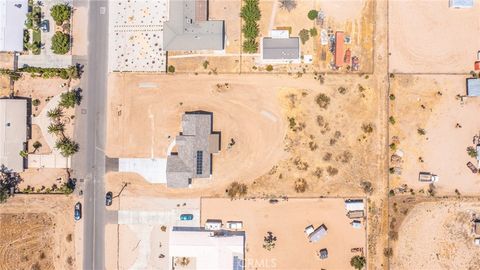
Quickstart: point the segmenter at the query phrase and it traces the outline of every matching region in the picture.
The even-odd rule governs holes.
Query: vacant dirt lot
[[[236,200],[203,198],[201,213],[202,225],[208,219],[220,219],[225,223],[229,221],[243,221],[244,229],[246,233],[245,262],[246,269],[329,269],[350,269],[350,258],[361,253],[351,253],[351,248],[365,248],[365,239],[366,235],[365,228],[355,229],[350,225],[351,220],[347,217],[343,199],[298,199],[292,198],[287,201],[281,200],[276,204],[270,204],[267,199]],[[305,227],[312,224],[315,228],[323,224],[327,227],[327,235],[317,243],[310,243],[304,231]],[[276,246],[270,251],[263,248],[264,238],[269,230],[277,237]],[[327,248],[329,256],[327,260],[321,260],[316,256],[316,252],[323,248]]]
[[[400,167],[402,171],[401,176],[392,176],[391,188],[406,184],[415,190],[428,188],[428,183],[418,182],[418,173],[422,171],[434,173],[440,177],[439,182],[435,184],[440,194],[454,194],[456,188],[462,194],[478,194],[480,190],[480,176],[471,172],[465,164],[470,161],[476,165],[476,160],[467,154],[466,147],[473,146],[472,137],[479,134],[480,126],[477,115],[480,107],[480,100],[473,98],[466,98],[463,102],[455,96],[465,94],[465,76],[456,75],[446,76],[425,75],[427,76],[396,75],[392,82],[391,92],[396,98],[390,102],[391,108],[391,116],[395,119],[395,124],[390,124],[390,138],[395,147],[403,152],[404,156],[401,162],[392,162],[390,167]],[[425,130],[425,136],[419,133],[419,129]]]
[[[390,72],[416,72],[425,73],[448,72],[467,72],[473,69],[473,63],[476,59],[476,54],[480,46],[480,40],[476,34],[480,31],[480,5],[477,1],[473,9],[452,9],[448,7],[448,1],[422,1],[389,1],[389,32]],[[408,13],[408,20],[404,15]]]
[[[34,269],[76,269],[74,235],[73,206],[73,201],[71,197],[59,196],[38,196],[34,195],[24,196],[18,195],[11,199],[5,204],[0,204],[0,269],[4,270],[17,269],[23,269],[27,270]]]
[[[477,269],[480,262],[480,249],[473,243],[474,235],[472,232],[472,215],[476,214],[477,218],[480,213],[480,203],[477,201],[473,202],[445,200],[444,201],[426,202],[420,203],[409,209],[408,214],[400,226],[398,233],[398,240],[393,242],[393,256],[390,267],[393,269]]]
[[[177,75],[160,77],[152,75],[126,75],[114,74],[110,76],[108,110],[108,134],[106,153],[111,157],[165,157],[170,140],[180,132],[180,119],[184,111],[201,110],[213,112],[214,129],[222,132],[222,152],[213,158],[213,180],[199,182],[193,187],[211,191],[208,195],[222,194],[231,181],[252,183],[251,191],[253,195],[272,194],[293,194],[295,180],[303,177],[308,182],[305,194],[351,194],[359,191],[361,181],[374,181],[378,149],[373,145],[377,134],[377,93],[370,88],[371,80],[357,75],[326,78],[323,84],[312,78],[295,78],[291,76],[243,76],[233,75],[211,76]],[[123,174],[122,180],[143,185],[135,175]],[[150,185],[146,192],[166,191],[164,187]],[[317,99],[322,92],[326,97],[326,105]],[[231,149],[227,147],[232,137],[236,143]],[[350,119],[350,115],[355,115],[355,122]],[[195,86],[190,82],[195,78]]]

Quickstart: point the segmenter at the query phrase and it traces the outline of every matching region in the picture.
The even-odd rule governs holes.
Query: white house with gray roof
[[[19,52],[23,51],[23,31],[28,10],[28,5],[27,0],[0,0],[0,52]]]
[[[24,150],[27,139],[27,103],[25,99],[0,99],[0,164],[16,172],[22,172],[24,169],[24,159],[19,153]]]
[[[212,131],[213,118],[213,114],[205,112],[187,112],[182,117],[182,127],[183,131],[175,139],[175,145],[177,152],[170,154],[167,158],[166,170],[167,186],[174,188],[184,188],[189,186],[192,182],[192,178],[209,178],[212,173],[212,154],[220,152],[220,133]]]
[[[300,63],[300,41],[298,37],[290,37],[288,30],[272,30],[270,33],[270,37],[265,37],[262,39],[261,50],[262,62],[267,63],[277,63],[281,64],[290,63]]]

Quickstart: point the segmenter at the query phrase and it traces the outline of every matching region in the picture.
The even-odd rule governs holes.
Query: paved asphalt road
[[[73,176],[79,179],[84,179],[83,188],[84,199],[83,212],[84,231],[83,256],[83,270],[105,270],[104,250],[105,206],[104,202],[105,198],[104,184],[105,164],[106,116],[107,76],[108,46],[108,2],[104,0],[97,1],[75,0],[73,4],[75,8],[88,6],[88,56],[73,56],[73,62],[84,66],[80,86],[83,98],[77,112],[76,130],[75,139],[80,145],[80,151],[72,159]],[[100,12],[102,6],[106,12]]]

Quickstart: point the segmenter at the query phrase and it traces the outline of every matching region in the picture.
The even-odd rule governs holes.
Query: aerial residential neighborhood
[[[0,0],[0,270],[84,269],[249,270],[448,269],[480,269],[480,39],[480,0],[471,0],[149,0],[90,1],[86,0]]]

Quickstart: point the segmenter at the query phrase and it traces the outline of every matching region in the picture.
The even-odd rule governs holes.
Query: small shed
[[[345,201],[345,207],[347,211],[363,211],[364,209],[364,203],[362,199],[350,199]]]
[[[477,97],[480,96],[480,78],[467,78],[466,81],[467,96],[473,97],[473,96]]]
[[[327,235],[327,229],[325,225],[323,224],[320,226],[311,233],[308,237],[310,242],[317,242]]]
[[[362,227],[361,222],[362,221],[357,220],[353,220],[351,223],[352,227],[356,229],[358,229]]]
[[[227,224],[227,228],[234,230],[241,230],[243,227],[243,222],[239,221],[228,221]]]
[[[208,219],[205,224],[205,229],[208,230],[220,230],[222,226],[222,220],[216,219]]]
[[[315,230],[313,226],[314,225],[310,225],[306,227],[304,231],[307,236],[308,236],[314,232]]]
[[[347,217],[349,217],[351,219],[355,219],[364,217],[364,211],[362,210],[358,210],[360,211],[350,211],[347,213]]]
[[[475,238],[474,240],[474,244],[478,246],[480,246],[480,238]]]
[[[449,7],[452,8],[460,9],[467,8],[472,8],[474,5],[474,0],[449,0]]]

